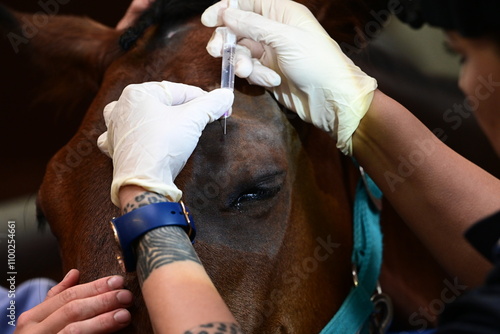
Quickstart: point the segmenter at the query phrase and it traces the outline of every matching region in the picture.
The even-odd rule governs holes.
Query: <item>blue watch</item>
[[[112,219],[111,224],[116,241],[121,246],[122,258],[118,256],[118,261],[125,266],[125,270],[129,272],[135,271],[136,265],[135,247],[134,242],[147,232],[156,228],[166,226],[178,226],[184,229],[193,243],[196,233],[195,224],[187,209],[182,202],[162,202],[147,205],[134,210],[120,217]]]

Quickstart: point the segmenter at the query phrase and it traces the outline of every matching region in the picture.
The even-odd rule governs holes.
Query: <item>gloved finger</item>
[[[265,50],[262,44],[260,43],[247,38],[243,38],[238,41],[238,45],[242,46],[240,47],[245,47],[250,53],[251,57],[254,58],[260,59],[264,53],[266,51]]]
[[[247,47],[237,44],[235,52],[235,74],[241,78],[245,78],[249,76],[252,70],[252,61],[251,59],[252,55],[250,51]],[[224,37],[221,28],[217,28],[214,32],[206,47],[207,52],[213,57],[218,58],[222,56],[222,52],[224,43]]]
[[[230,109],[234,99],[234,94],[232,90],[224,88],[218,88],[198,98],[191,101],[184,105],[178,107],[186,110],[189,109],[189,118],[197,124],[200,132],[204,129],[206,125],[222,117],[224,113]]]
[[[249,49],[241,45],[237,45],[235,52],[235,63],[234,67],[235,73],[238,77],[242,78],[246,78],[252,73],[253,69],[253,63],[251,54]]]
[[[280,75],[271,69],[263,65],[256,59],[252,59],[252,70],[251,74],[247,77],[247,81],[251,84],[257,85],[269,88],[279,86],[281,83],[281,79]]]
[[[237,9],[229,8],[224,11],[224,24],[236,34],[240,38],[248,38],[255,41],[264,43],[273,47],[277,47],[284,44],[282,40],[288,36],[293,36],[293,27],[273,20],[254,13]]]
[[[216,3],[205,10],[201,17],[201,23],[208,27],[213,27],[220,26],[223,24],[221,15],[221,11],[222,11],[228,7],[228,5],[227,0],[223,0]]]
[[[98,147],[101,151],[103,153],[109,157],[110,157],[111,159],[112,155],[109,149],[108,135],[108,131],[106,131],[98,137],[97,142]]]
[[[222,52],[224,41],[224,37],[222,32],[223,30],[219,27],[220,28],[216,28],[207,44],[206,49],[209,54],[213,57],[218,58],[222,56]]]
[[[152,94],[155,92],[159,94],[160,97],[162,94],[167,94],[171,96],[171,105],[176,105],[183,104],[206,94],[207,92],[200,88],[199,87],[183,84],[166,81],[160,82],[155,82],[156,86],[151,86],[153,89],[149,92]],[[162,90],[156,90],[160,88]]]
[[[275,20],[279,20],[283,18],[282,13],[291,11],[292,9],[294,13],[303,11],[305,7],[297,3],[287,0],[238,0],[238,9],[246,11],[250,11],[255,13]],[[214,27],[224,25],[224,17],[223,19],[224,12],[228,7],[228,0],[223,0],[216,3],[205,10],[201,17],[201,23],[208,27]]]
[[[238,5],[237,9],[242,11],[251,12],[274,21],[293,26],[300,26],[303,28],[308,29],[305,25],[309,26],[313,24],[315,29],[322,25],[320,25],[315,17],[306,6],[296,1],[284,0],[238,0]],[[222,24],[227,26],[226,15],[229,13],[224,9],[218,12]],[[235,8],[230,8],[228,9],[232,10]]]
[[[104,107],[103,114],[106,126],[107,128],[109,125],[109,120],[110,116],[116,105],[118,101],[112,101]]]
[[[282,30],[284,25],[282,24],[254,13],[231,8],[221,7],[222,1],[212,6],[214,10],[207,9],[204,14],[208,12],[207,16],[213,20],[212,16],[214,11],[224,9],[224,24],[228,27],[239,37],[243,37],[255,41],[270,44],[269,37],[269,33],[278,30],[276,29]],[[207,45],[207,51],[214,57],[220,57],[224,39],[221,31],[219,28],[214,31],[210,40]],[[261,58],[257,53],[259,46],[255,45],[252,47],[247,46],[251,51],[255,58]],[[211,26],[215,25],[208,25],[213,21],[208,21],[206,25]],[[220,26],[218,19],[217,20],[216,24]]]

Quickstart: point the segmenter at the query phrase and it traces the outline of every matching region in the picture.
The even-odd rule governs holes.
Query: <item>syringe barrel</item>
[[[235,36],[225,27],[225,38],[223,48],[222,60],[221,81],[221,88],[227,88],[234,89],[234,81],[235,75],[234,71],[235,51],[236,45],[235,40]]]

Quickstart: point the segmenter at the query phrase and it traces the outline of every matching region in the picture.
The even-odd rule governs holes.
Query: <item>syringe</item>
[[[235,34],[230,31],[226,26],[221,28],[224,38],[222,58],[221,81],[221,88],[228,88],[234,91],[234,78],[235,80],[234,66],[236,43],[236,38]],[[228,112],[226,112],[223,117],[224,117],[223,133],[226,134],[226,123],[229,116]],[[229,0],[229,7],[233,8],[237,8],[238,0]]]

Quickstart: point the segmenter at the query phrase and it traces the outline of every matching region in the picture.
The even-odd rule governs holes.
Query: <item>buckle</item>
[[[181,206],[182,210],[182,212],[186,220],[188,226],[189,228],[188,235],[191,239],[192,232],[193,234],[193,229],[191,221],[189,217],[189,213],[186,208],[182,200],[178,202]]]

